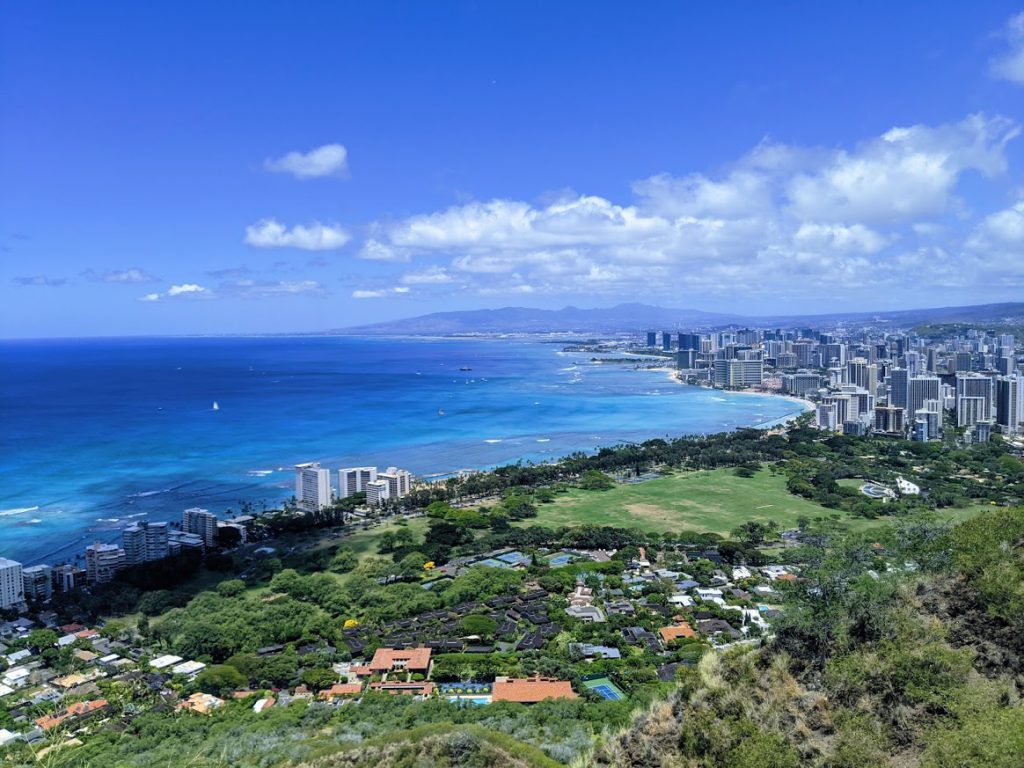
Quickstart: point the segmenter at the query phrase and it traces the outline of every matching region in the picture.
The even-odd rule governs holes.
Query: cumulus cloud
[[[168,300],[184,300],[207,299],[216,298],[216,294],[206,287],[193,283],[184,283],[170,286],[167,291],[160,293],[148,293],[139,298],[140,301],[147,302],[158,302]]]
[[[82,273],[83,278],[93,281],[117,284],[141,284],[159,282],[159,278],[152,275],[144,270],[137,268],[127,268],[129,269],[108,271],[100,273],[90,269]]]
[[[67,279],[39,275],[35,276],[21,276],[15,277],[11,280],[17,285],[22,286],[49,287],[59,287],[67,284]]]
[[[308,226],[296,225],[290,229],[273,218],[268,218],[246,228],[245,242],[251,246],[263,248],[280,248],[287,247],[313,251],[334,250],[342,247],[351,239],[349,233],[337,225],[326,225],[316,222]]]
[[[659,175],[634,182],[632,200],[616,201],[593,195],[566,194],[541,204],[509,199],[476,201],[373,226],[359,256],[381,260],[420,259],[428,264],[400,276],[400,283],[483,294],[544,293],[626,294],[641,291],[683,299],[704,293],[722,296],[738,293],[794,298],[819,292],[822,279],[865,287],[875,280],[901,276],[896,257],[938,259],[933,240],[970,211],[957,195],[960,181],[968,172],[991,178],[1006,172],[1005,146],[1021,133],[1018,124],[1007,118],[972,115],[955,124],[898,126],[849,148],[795,147],[765,140],[717,174]],[[393,294],[370,286],[356,291],[356,298],[377,298]],[[956,260],[948,247],[943,258]]]
[[[1011,18],[1007,23],[999,36],[1005,40],[1006,49],[990,61],[990,72],[994,77],[1019,84],[1024,84],[1024,11]]]
[[[334,143],[321,146],[305,153],[293,151],[279,158],[269,158],[264,161],[264,168],[271,172],[288,173],[300,179],[347,176],[348,167],[347,160],[347,150],[343,145]]]

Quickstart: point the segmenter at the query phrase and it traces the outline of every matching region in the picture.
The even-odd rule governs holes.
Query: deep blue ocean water
[[[728,394],[676,384],[665,373],[590,363],[590,354],[561,352],[563,345],[521,340],[361,339],[338,337],[271,337],[0,341],[0,554],[27,563],[69,561],[93,540],[115,541],[132,519],[179,520],[183,508],[200,505],[218,513],[238,509],[241,501],[272,505],[293,495],[292,464],[317,459],[332,468],[354,464],[398,465],[421,475],[488,467],[521,459],[541,461],[626,440],[717,431],[774,421],[800,410],[798,405],[780,398]]]

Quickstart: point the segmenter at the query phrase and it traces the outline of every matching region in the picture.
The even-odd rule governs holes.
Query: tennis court
[[[589,680],[584,680],[583,685],[607,700],[615,701],[619,701],[626,698],[626,694],[607,677],[600,677]]]

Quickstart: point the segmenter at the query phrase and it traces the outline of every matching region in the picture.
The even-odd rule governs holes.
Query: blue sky
[[[1021,299],[1024,279],[1024,5],[1018,3],[457,3],[23,3],[6,4],[0,29],[0,337],[319,330],[446,309],[503,306],[605,306],[624,301],[756,313],[933,306]]]

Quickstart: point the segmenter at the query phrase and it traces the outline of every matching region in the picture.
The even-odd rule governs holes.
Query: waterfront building
[[[646,335],[647,341],[646,347],[650,348],[655,348],[657,345],[657,332],[653,331],[648,331]]]
[[[377,467],[352,467],[348,468],[342,468],[338,470],[338,498],[348,498],[357,493],[366,491],[366,484],[377,481]]]
[[[744,387],[759,384],[763,381],[763,361],[759,359],[717,359],[712,362],[713,370],[713,383],[719,387]]]
[[[190,508],[183,511],[182,532],[198,536],[206,548],[214,548],[217,543],[217,516],[205,509],[199,508]]]
[[[25,603],[22,566],[19,562],[5,558],[0,558],[0,609],[7,610],[20,607]]]
[[[97,542],[86,548],[86,570],[88,581],[93,584],[104,583],[111,581],[117,572],[126,566],[126,558],[124,549],[112,544],[106,544]]]
[[[696,368],[697,355],[700,354],[693,350],[680,350],[676,352],[676,367],[684,370],[688,370]]]
[[[701,338],[700,334],[686,333],[679,333],[677,336],[678,347],[680,351],[690,351],[701,352]]]
[[[124,529],[122,536],[127,565],[135,565],[145,562],[166,558],[169,554],[168,537],[168,524],[164,522],[138,522]]]
[[[672,334],[666,330],[662,334],[662,351],[671,351]]]
[[[396,467],[388,467],[386,471],[378,474],[378,479],[387,483],[388,487],[388,497],[394,499],[399,499],[409,494],[412,486],[412,476],[409,471],[400,469]]]
[[[321,467],[318,461],[296,465],[296,487],[295,494],[297,502],[300,508],[317,511],[331,505],[332,497],[330,479],[330,471]]]
[[[201,553],[207,548],[206,540],[203,535],[182,531],[169,531],[168,536],[168,545],[169,555],[176,556],[180,554],[184,551],[193,551]]]
[[[803,397],[809,394],[815,393],[821,386],[821,377],[815,373],[796,373],[782,376],[782,387],[785,392]]]
[[[54,567],[53,572],[53,585],[61,592],[69,592],[74,590],[83,585],[86,577],[86,572],[78,566],[67,564]]]
[[[22,568],[24,598],[28,600],[44,601],[50,599],[53,589],[53,568],[47,565],[37,565]]]
[[[367,503],[371,506],[379,506],[389,499],[389,485],[385,480],[381,479],[370,482],[366,484],[366,491]]]

